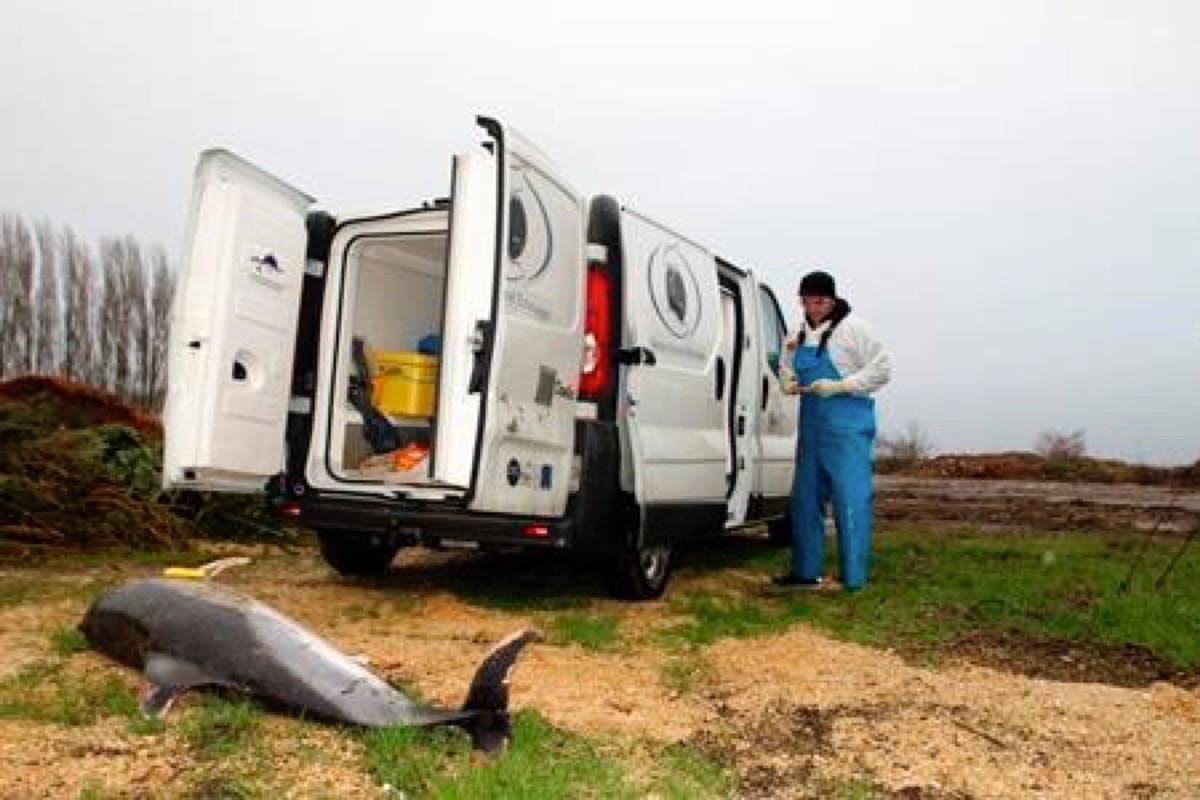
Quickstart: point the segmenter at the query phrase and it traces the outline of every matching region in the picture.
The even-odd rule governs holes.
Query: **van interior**
[[[328,463],[334,476],[346,480],[409,484],[427,483],[436,409],[436,394],[446,276],[446,231],[382,235],[365,235],[351,241],[345,255],[335,367],[335,391],[330,428]]]

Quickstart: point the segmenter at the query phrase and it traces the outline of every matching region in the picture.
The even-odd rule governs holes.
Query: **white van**
[[[317,531],[325,560],[344,574],[382,572],[402,545],[568,548],[602,561],[613,592],[633,600],[659,596],[667,584],[676,550],[691,538],[782,515],[791,488],[797,419],[797,401],[783,395],[777,373],[786,327],[774,294],[751,274],[607,196],[584,196],[529,142],[494,119],[478,119],[488,138],[478,150],[453,157],[451,199],[373,216],[336,218],[312,209],[314,199],[224,150],[205,151],[197,167],[182,275],[171,321],[164,482],[169,487],[268,493],[279,509]],[[432,368],[392,386],[417,404],[378,408],[381,354],[415,358]]]

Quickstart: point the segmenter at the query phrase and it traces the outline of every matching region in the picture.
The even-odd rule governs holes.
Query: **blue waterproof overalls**
[[[861,588],[867,580],[871,540],[873,487],[872,480],[872,452],[875,429],[874,401],[870,398],[845,394],[822,398],[813,393],[804,393],[800,402],[800,426],[791,510],[793,549],[792,574],[808,582],[821,576],[824,554],[825,503],[832,500],[838,537],[840,576],[844,586],[852,590]],[[820,379],[838,380],[842,377],[835,367],[823,342],[817,347],[804,346],[802,338],[794,352],[793,365],[797,382],[804,387]]]

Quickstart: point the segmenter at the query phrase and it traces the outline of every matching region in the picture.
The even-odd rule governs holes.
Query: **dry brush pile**
[[[160,488],[162,434],[157,420],[104,392],[60,379],[27,377],[0,383],[0,557],[17,557],[48,551],[74,551],[101,548],[186,549],[193,537],[224,538],[282,537],[283,533],[261,501],[252,498],[200,496],[194,493],[165,492]]]

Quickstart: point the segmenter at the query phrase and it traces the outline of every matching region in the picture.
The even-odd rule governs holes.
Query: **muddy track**
[[[1115,533],[1136,531],[1167,535],[1186,534],[1196,527],[1200,518],[1200,492],[1130,484],[1104,484],[995,480],[941,479],[881,475],[876,477],[876,512],[879,520],[897,522],[911,521],[964,523],[1010,531],[1096,530]]]

